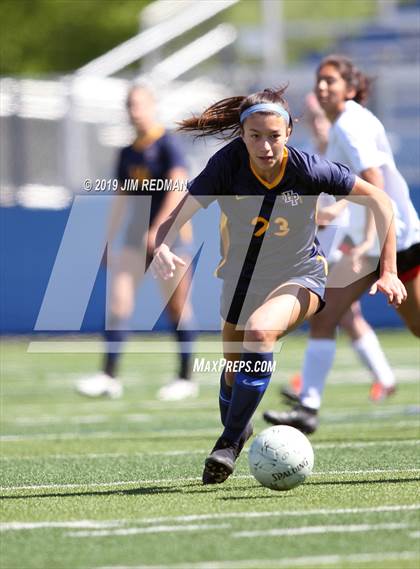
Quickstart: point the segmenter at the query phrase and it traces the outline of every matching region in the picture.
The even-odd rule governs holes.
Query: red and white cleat
[[[374,402],[379,402],[384,400],[395,394],[396,390],[396,386],[394,385],[387,387],[376,381],[371,384],[369,395],[369,399]]]
[[[298,372],[291,377],[289,381],[290,385],[291,388],[296,395],[300,395],[302,388],[302,378],[301,374]]]

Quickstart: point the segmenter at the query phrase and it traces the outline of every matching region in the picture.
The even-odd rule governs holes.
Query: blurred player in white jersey
[[[360,227],[351,216],[352,205],[345,201],[338,202],[327,194],[322,194],[318,200],[317,219],[319,226],[317,236],[330,266],[339,261],[342,257],[345,249],[347,254],[351,255],[356,263],[363,251],[369,249],[373,242],[375,232],[371,231],[363,243],[363,247],[349,247],[350,243],[359,242],[364,237],[364,227]],[[356,300],[342,317],[339,323],[341,329],[345,331],[351,340],[352,346],[363,364],[370,372],[373,380],[371,385],[369,394],[372,401],[379,401],[395,393],[395,376],[380,345],[377,337],[374,331],[362,314],[360,302]],[[331,124],[313,92],[306,96],[306,108],[305,117],[312,131],[315,146],[317,153],[324,156],[328,145],[328,137]],[[297,399],[293,396],[299,394],[302,387],[302,378],[300,373],[296,373],[291,379],[292,393],[286,388],[281,391],[287,400]]]
[[[420,336],[420,242],[418,216],[410,199],[407,184],[397,168],[383,125],[371,112],[362,106],[366,102],[369,89],[369,81],[348,58],[337,54],[325,58],[318,67],[316,81],[316,95],[321,106],[332,124],[328,136],[326,156],[329,160],[346,164],[363,179],[383,189],[393,201],[397,232],[397,263],[399,276],[406,286],[408,299],[397,308],[400,315],[414,335]],[[322,312],[311,319],[311,335],[305,355],[302,377],[303,383],[299,401],[292,411],[284,412],[268,411],[263,416],[269,423],[291,425],[307,433],[313,433],[318,427],[318,413],[326,380],[334,360],[336,344],[335,337],[336,328],[341,318],[352,304],[368,288],[371,281],[376,251],[370,250],[370,243],[367,239],[358,245],[359,255],[353,264],[360,264],[354,274],[360,273],[360,277],[347,286],[329,286],[326,296],[327,306]],[[339,261],[332,271],[331,283],[345,267]]]

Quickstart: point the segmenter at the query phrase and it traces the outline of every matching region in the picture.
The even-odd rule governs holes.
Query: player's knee
[[[255,344],[255,349],[262,349],[265,351],[270,351],[273,347],[277,338],[277,332],[272,331],[268,330],[264,330],[257,326],[255,322],[250,319],[247,324],[245,329],[244,342]]]
[[[130,317],[133,311],[134,306],[131,302],[123,301],[116,299],[111,303],[111,312],[114,317],[121,320],[124,320]]]

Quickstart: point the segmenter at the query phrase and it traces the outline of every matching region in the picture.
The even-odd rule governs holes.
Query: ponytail
[[[202,137],[212,135],[216,135],[225,140],[240,135],[242,131],[242,126],[240,120],[240,116],[247,108],[260,103],[276,103],[281,105],[289,114],[289,121],[288,128],[293,129],[293,121],[290,115],[288,104],[283,94],[287,87],[283,87],[278,89],[272,89],[268,88],[248,96],[237,96],[223,99],[215,103],[203,111],[202,115],[195,115],[178,123],[179,124],[178,131],[183,132],[195,133],[195,137]]]

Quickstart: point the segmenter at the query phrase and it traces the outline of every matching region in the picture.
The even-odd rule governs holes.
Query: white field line
[[[398,530],[410,528],[411,526],[405,523],[385,523],[383,524],[363,524],[341,525],[308,526],[283,529],[278,528],[261,531],[257,530],[253,531],[242,531],[233,533],[232,537],[236,538],[263,537],[281,537],[316,534],[339,533],[348,533],[389,530]]]
[[[419,539],[420,537],[420,531],[414,531],[409,533],[409,537],[415,539]]]
[[[79,483],[57,484],[34,485],[18,486],[9,486],[11,487],[4,486],[0,487],[0,491],[32,490],[50,490],[61,489],[103,488],[138,485],[141,484],[169,484],[183,481],[190,482],[201,480],[201,477],[186,477],[181,479],[164,479],[136,480],[120,481],[97,483]],[[246,478],[251,478],[251,476],[246,476]]]
[[[13,423],[18,425],[27,426],[46,424],[46,425],[55,424],[96,424],[110,422],[114,418],[107,415],[89,415],[66,417],[56,414],[58,415],[42,415],[35,417],[17,417],[9,419],[4,419],[4,423]],[[124,414],[117,419],[121,422],[127,422],[131,423],[136,422],[148,422],[152,421],[152,415],[148,414]]]
[[[340,369],[338,363],[328,380],[328,384],[336,386],[357,384],[360,385],[368,385],[373,381],[365,369],[354,369],[354,366],[358,364],[355,358],[354,358],[349,364],[350,369]],[[418,383],[418,368],[416,367],[400,366],[392,367],[398,384],[409,384]]]
[[[41,340],[32,340],[27,344],[27,353],[61,353],[65,352],[70,353],[80,352],[85,353],[103,353],[105,345],[102,339],[82,338],[80,336],[65,340],[53,338]],[[125,353],[163,354],[161,353],[177,354],[178,350],[177,343],[170,339],[160,337],[156,339],[142,339],[138,340],[132,339],[126,344],[124,349]],[[222,343],[219,336],[215,339],[202,340],[196,343],[195,350],[197,357],[203,357],[202,354],[211,354],[217,357],[222,357]],[[287,342],[277,342],[275,346],[275,352],[283,352],[285,358],[301,358],[304,347],[289,347]],[[356,357],[351,349],[344,345],[338,344],[340,355],[339,361],[355,361]],[[413,346],[407,345],[396,348],[389,346],[385,349],[387,354],[393,354],[397,357],[405,352],[413,356]],[[232,343],[232,347],[237,348],[241,353],[242,343]]]
[[[341,366],[344,362],[336,362],[336,366],[328,380],[328,385],[338,386],[347,385],[370,385],[372,380],[367,371],[359,365],[355,357],[354,357],[347,362],[349,369],[343,369]],[[398,384],[409,384],[418,383],[418,368],[410,366],[397,366],[392,368]],[[293,375],[297,370],[292,368],[289,370],[284,368],[283,363],[280,358],[277,368],[280,371],[275,371],[272,378],[272,384],[277,385],[283,385],[288,379],[288,374]],[[220,374],[216,375],[212,373],[196,373],[193,378],[202,386],[218,386],[220,378]],[[143,385],[148,384],[146,378],[140,381],[136,378],[130,378],[129,384],[134,385]]]
[[[188,430],[184,429],[155,431],[138,432],[134,433],[130,431],[125,432],[111,431],[79,432],[49,433],[13,434],[4,435],[0,436],[0,442],[14,442],[32,440],[65,440],[82,439],[84,440],[102,438],[125,438],[136,439],[140,437],[144,437],[149,439],[156,438],[197,438],[198,436],[209,437],[216,436],[221,428],[215,426],[214,429],[200,429]],[[373,417],[355,417],[353,422],[350,415],[346,423],[340,423],[340,429],[347,428],[354,428],[355,422],[359,425],[368,423],[371,424]],[[393,426],[408,426],[413,424],[420,419],[413,415],[413,419],[409,420],[402,420],[393,422]],[[336,428],[336,423],[332,422],[323,424],[324,429],[330,427]]]
[[[125,412],[127,408],[133,408],[133,402],[128,400],[94,399],[90,400],[87,399],[79,402],[82,403],[79,408],[88,413],[97,414],[99,410],[104,411],[112,408],[112,412]],[[35,415],[42,414],[45,409],[45,403],[34,403],[31,401],[25,401],[7,402],[6,406],[4,393],[5,389],[3,387],[3,414],[6,409],[11,413],[15,413],[14,409],[16,408],[22,410],[23,408],[27,414],[32,413]],[[61,401],[54,404],[54,408],[57,413],[58,414],[71,411],[76,406],[74,401],[65,402]],[[139,405],[135,405],[137,410],[140,404],[144,402],[139,403]]]
[[[150,411],[180,412],[198,409],[212,411],[216,411],[217,407],[217,402],[214,398],[212,401],[193,401],[171,402],[170,406],[165,402],[161,402],[154,400],[145,400],[139,401],[138,405],[135,405],[136,413],[144,411],[146,416]],[[91,401],[85,400],[82,407],[85,412],[95,415],[102,415],[105,408],[110,408],[114,412],[118,411],[122,414],[119,420],[123,419],[125,415],[136,415],[130,411],[134,408],[133,402],[128,400],[105,400]],[[7,406],[4,405],[2,416],[3,420],[7,419],[6,410],[13,420],[16,416],[15,407],[19,409],[20,413],[24,409],[26,413],[34,413],[34,421],[40,416],[45,416],[43,413],[46,404],[20,403]],[[388,417],[399,413],[399,412],[412,415],[420,413],[420,405],[412,404],[410,405],[387,405],[386,409],[365,410],[365,414]],[[335,412],[327,411],[323,414],[323,418],[336,418],[342,415],[346,420],[354,414],[360,415],[364,411],[358,407],[347,407],[340,411]],[[58,403],[54,406],[59,416],[74,411],[74,402],[67,403]]]
[[[41,415],[38,417],[16,417],[12,420],[5,420],[4,423],[12,423],[23,426],[44,425],[42,424],[49,425],[66,423],[75,424],[97,424],[109,421],[109,417],[105,415],[88,415],[76,417],[69,417],[65,418],[59,415],[53,416],[45,416]]]
[[[105,350],[105,343],[101,340],[83,340],[79,338],[71,340],[36,340],[29,342],[27,349],[27,353],[43,353],[47,354],[56,353],[98,353],[103,354]],[[179,343],[169,340],[166,341],[161,339],[150,341],[137,341],[133,340],[125,344],[124,349],[124,354],[155,354],[159,355],[166,354],[178,354],[179,350]],[[222,344],[220,340],[201,342],[196,348],[197,354],[211,354],[215,360],[222,358]],[[242,342],[230,342],[231,351],[242,352]],[[273,349],[274,353],[280,353],[283,346],[283,342],[277,342]],[[182,344],[186,351],[189,347],[188,343]],[[118,341],[114,344],[118,349]]]
[[[48,425],[87,425],[104,424],[113,422],[114,418],[106,415],[87,415],[75,417],[65,417],[61,415],[41,415],[38,417],[14,417],[9,419],[3,416],[3,424],[10,424],[25,427]],[[412,417],[420,415],[420,407],[410,407],[406,406],[402,408],[389,408],[382,410],[364,413],[360,412],[356,415],[349,410],[344,413],[326,413],[322,416],[330,422],[326,424],[340,423],[344,420],[349,420],[352,426],[356,420],[374,420],[387,419],[401,414]],[[135,414],[124,414],[117,418],[121,424],[146,423],[152,422],[154,418],[153,414],[140,413]],[[201,413],[201,417],[208,415],[214,416],[215,409],[213,406]],[[17,435],[8,435],[11,436],[19,436]]]
[[[375,474],[394,473],[398,472],[413,473],[420,472],[420,468],[409,468],[400,470],[398,469],[375,469],[349,470],[331,470],[319,472],[314,472],[311,477],[335,475],[344,475],[348,474],[352,475],[369,474]]]
[[[403,415],[413,417],[416,421],[420,420],[420,406],[412,405],[400,409],[398,408],[390,408],[374,410],[366,410],[364,411],[360,409],[356,410],[346,409],[345,411],[337,412],[325,412],[322,416],[327,422],[328,426],[339,423],[341,428],[341,424],[344,420],[348,424],[353,424],[357,422],[364,422],[374,420],[376,421],[389,419]]]
[[[88,425],[92,424],[109,423],[115,419],[109,415],[91,414],[72,416],[66,416],[59,413],[55,415],[48,415],[18,416],[10,414],[8,417],[4,412],[2,415],[2,423],[26,427],[42,425]],[[345,419],[353,423],[352,419],[369,418],[376,419],[387,419],[398,415],[413,416],[420,415],[420,406],[412,405],[395,405],[395,406],[377,410],[364,412],[359,409],[348,408],[343,412],[325,412],[322,417],[332,423]],[[149,412],[139,413],[122,413],[118,418],[119,423],[147,423],[152,421],[154,417],[149,408]],[[168,410],[174,412],[188,411],[199,409],[202,411],[202,417],[211,413],[213,417],[216,410],[215,405],[204,405],[185,407],[179,407]],[[168,411],[167,407],[162,407],[156,410]]]
[[[349,370],[341,370],[335,373],[328,380],[328,385],[336,386],[361,385],[370,385],[372,381],[370,377],[366,371],[353,368]],[[418,383],[418,368],[405,367],[403,368],[392,368],[398,384],[414,384]],[[219,385],[220,376],[216,376],[209,373],[204,376],[200,374],[194,375],[194,379],[202,388],[214,388]],[[47,378],[43,382],[41,386],[62,391],[72,387],[74,380],[66,379],[59,381]],[[129,378],[123,377],[124,386],[131,387],[151,385],[146,379]],[[275,372],[272,379],[274,385],[282,385],[288,380],[284,376],[284,369],[281,377]],[[33,386],[37,384],[32,380],[27,378],[18,381],[17,385],[20,386],[29,384]],[[14,394],[21,393],[21,389],[8,389],[7,393]],[[163,382],[155,385],[158,387],[165,384]]]
[[[369,386],[372,382],[371,378],[367,375],[367,372],[359,372],[356,370],[352,370],[347,372],[336,372],[339,377],[334,377],[328,378],[328,386],[333,388],[338,387],[358,385],[364,385]],[[418,373],[418,369],[414,368],[410,368],[404,372],[395,372],[394,367],[393,369],[396,377],[397,385],[411,385],[419,383]],[[208,379],[200,380],[199,385],[203,387],[216,387],[217,383],[216,377],[211,381]],[[276,387],[283,387],[287,385],[287,378],[277,378],[273,375],[273,384]]]
[[[400,523],[389,523],[387,524],[369,524],[322,526],[312,526],[283,529],[276,529],[264,531],[249,531],[237,532],[230,535],[234,538],[253,537],[283,537],[301,535],[335,533],[348,533],[377,531],[400,530],[410,528],[410,524]],[[230,524],[212,525],[205,525],[165,526],[155,526],[144,528],[135,527],[127,528],[73,532],[66,533],[64,536],[78,538],[105,537],[123,536],[139,534],[168,533],[172,533],[176,531],[193,532],[211,529],[221,530],[229,528]]]
[[[6,347],[10,346],[19,348],[19,352],[27,350],[31,343],[48,345],[53,342],[69,344],[73,342],[88,343],[96,343],[103,346],[103,336],[99,335],[76,334],[63,336],[46,335],[35,338],[31,335],[21,338],[16,342],[11,338],[6,337],[3,341]],[[405,333],[400,334],[394,330],[390,334],[379,331],[380,340],[385,342],[386,351],[397,356],[405,352],[412,354],[415,347],[414,340],[410,337],[406,338]],[[158,334],[139,331],[138,337],[134,330],[126,344],[129,345],[149,345],[158,346],[163,344],[171,347],[175,343],[171,334]],[[222,344],[220,331],[215,331],[209,334],[199,334],[195,346],[196,353],[200,354],[208,346],[215,347],[216,351],[220,354]],[[305,335],[301,333],[300,338],[286,338],[277,344],[282,346],[283,351],[288,355],[295,358],[302,355],[302,350],[307,341]],[[337,341],[339,351],[346,357],[354,357],[352,348],[346,337],[343,340],[340,336]],[[395,338],[404,340],[404,343],[393,343]]]
[[[12,442],[32,440],[66,440],[81,439],[85,440],[90,439],[106,439],[110,438],[117,439],[122,438],[137,439],[143,437],[148,439],[163,438],[195,438],[200,436],[207,437],[217,436],[218,431],[216,427],[212,429],[178,430],[167,430],[148,432],[131,432],[103,431],[83,433],[82,432],[50,433],[38,433],[27,435],[4,435],[0,436],[0,442]]]
[[[102,413],[107,406],[113,412],[121,412],[121,419],[126,414],[132,414],[129,410],[134,409],[147,412],[152,411],[179,412],[185,410],[217,410],[217,399],[213,397],[212,401],[175,401],[168,405],[168,403],[155,400],[147,400],[143,399],[136,404],[131,400],[108,400],[104,399],[94,400],[83,400],[83,406],[80,407],[87,413],[98,414],[99,409]],[[38,404],[19,402],[15,404],[4,404],[5,409],[14,417],[14,407],[25,410],[26,413],[33,413],[35,419],[40,416],[45,408],[45,404]],[[65,412],[70,413],[74,408],[74,401],[66,403],[58,403],[53,405],[58,415]]]
[[[62,454],[40,455],[8,456],[10,457],[0,456],[0,460],[7,461],[32,460],[43,459],[41,460],[51,459],[64,460],[68,459],[77,460],[92,460],[106,458],[145,458],[149,456],[158,456],[167,457],[173,456],[206,455],[206,450],[174,450],[172,451],[161,451],[139,452],[113,453],[80,453]],[[245,454],[249,449],[244,449]]]
[[[80,453],[37,455],[0,456],[0,460],[7,461],[46,459],[55,459],[59,460],[74,459],[83,459],[81,460],[92,459],[111,458],[159,456],[184,456],[206,454],[205,450],[174,450],[168,451],[132,452],[128,451],[124,453]],[[415,446],[420,445],[420,440],[380,440],[376,441],[331,443],[319,443],[312,445],[315,450],[332,449],[340,448],[345,449],[384,446],[396,447],[397,446]],[[245,448],[242,453],[247,453],[249,449]]]
[[[316,443],[312,446],[316,449],[345,448],[359,448],[379,446],[392,446],[418,445],[420,444],[420,440],[380,440],[376,441],[368,441],[354,442],[332,443]]]
[[[99,530],[75,532],[69,532],[65,534],[66,537],[83,538],[118,536],[123,536],[141,534],[167,533],[180,532],[193,532],[211,530],[224,530],[230,528],[230,524],[205,524],[199,525],[195,524],[181,526],[177,525],[171,526],[157,526],[137,528],[137,527],[103,530]]]
[[[334,364],[334,371],[329,381],[340,384],[345,383],[370,383],[372,379],[353,352],[346,353],[338,351]],[[411,379],[417,377],[418,365],[420,358],[413,356],[413,349],[406,351],[407,353],[397,351],[391,362],[397,380]],[[273,376],[276,380],[280,378],[287,379],[287,375],[295,373],[300,365],[303,354],[303,349],[294,356],[290,353],[283,353],[276,358],[278,364]],[[14,365],[10,362],[4,362],[3,369],[3,383],[9,382],[8,376],[13,376],[13,383],[30,382],[34,383],[32,367],[26,366],[22,360],[18,365]],[[43,377],[42,385],[67,385],[82,377],[83,372],[61,374],[54,372],[49,372]],[[220,376],[218,369],[207,371],[196,371],[193,377],[199,381],[218,383]],[[214,352],[196,352],[195,358],[213,364],[218,366],[222,355],[220,351]],[[143,384],[149,384],[146,374],[131,371],[124,378],[124,382]],[[172,342],[171,353],[176,355],[179,347]],[[165,350],[159,351],[166,354]],[[387,356],[391,353],[388,349]],[[154,361],[151,356],[150,362]],[[90,373],[86,371],[85,376]]]
[[[124,481],[115,481],[99,483],[80,483],[58,484],[39,485],[15,486],[1,486],[0,491],[36,490],[47,489],[70,489],[87,488],[107,488],[115,486],[155,484],[176,484],[182,482],[186,482],[201,481],[201,477],[184,477],[179,479],[175,478],[163,479],[136,480]],[[420,472],[420,468],[410,468],[408,469],[375,469],[353,470],[337,470],[317,472],[312,474],[311,478],[334,475],[361,475],[403,473],[415,473]],[[235,475],[235,479],[253,479],[252,475]]]
[[[351,369],[337,369],[328,380],[328,385],[334,386],[355,385],[370,385],[372,380],[367,372],[363,369],[356,369],[350,365]],[[54,389],[67,392],[69,388],[73,388],[74,382],[81,378],[81,374],[68,377],[57,376],[55,380],[55,373],[53,377],[47,377],[42,383],[42,388]],[[26,371],[23,378],[16,380],[16,373],[13,373],[13,382],[3,379],[2,383],[4,387],[7,386],[7,395],[16,395],[21,393],[24,386],[29,385],[36,388],[37,384]],[[392,367],[398,384],[416,384],[419,380],[417,367]],[[218,386],[220,375],[209,374],[195,374],[194,379],[198,382],[201,387],[214,387]],[[138,387],[149,385],[149,380],[145,377],[123,377],[124,384],[129,387]],[[282,372],[280,376],[275,372],[272,379],[272,385],[282,385],[287,381],[286,370],[282,368]],[[3,378],[7,378],[7,372],[3,370]],[[155,387],[165,384],[163,382]],[[353,365],[357,362],[353,361]],[[289,373],[293,373],[293,369]]]
[[[356,417],[352,422],[351,418],[351,414],[347,417],[346,415],[346,422],[333,421],[327,423],[323,423],[323,429],[325,430],[331,428],[335,430],[339,427],[340,430],[354,429],[354,424],[361,425],[379,426],[379,418],[370,417],[370,420],[367,416],[362,418]],[[392,427],[407,427],[415,425],[416,423],[419,424],[419,418],[414,416],[411,420],[400,420],[392,422]],[[371,423],[373,419],[376,423]],[[384,416],[383,419],[387,419]]]
[[[344,563],[349,564],[365,564],[373,562],[402,561],[416,560],[420,557],[418,551],[394,551],[396,552],[376,553],[368,553],[344,555],[335,554],[318,556],[280,558],[230,561],[209,561],[194,563],[171,564],[157,565],[138,565],[124,566],[118,565],[97,567],[96,569],[284,569],[288,569],[292,567],[303,567],[308,566],[312,568],[326,565],[337,566]]]
[[[18,522],[0,523],[0,532],[11,531],[15,531],[52,528],[79,529],[99,529],[119,527],[127,522],[124,520],[96,521],[92,520],[77,520],[73,521],[60,522],[58,521],[52,522]]]
[[[360,508],[321,509],[305,510],[284,510],[244,512],[234,512],[203,514],[198,514],[179,516],[153,517],[148,518],[107,520],[102,521],[90,520],[55,521],[41,522],[5,522],[0,524],[0,531],[18,531],[51,528],[82,529],[99,529],[116,528],[131,524],[155,524],[196,522],[225,519],[252,519],[259,518],[321,516],[371,514],[395,512],[416,511],[420,510],[420,504],[411,504],[407,505],[395,505]]]
[[[3,422],[26,426],[45,424],[85,424],[104,423],[113,420],[113,417],[102,414],[90,414],[75,416],[64,416],[58,413],[54,415],[18,416],[12,415],[8,418],[3,412]],[[359,417],[380,418],[386,418],[401,414],[408,415],[420,415],[420,406],[414,405],[395,405],[382,409],[361,411],[360,408],[346,408],[344,412],[328,412],[324,413],[323,418],[332,419],[354,418],[355,414]],[[121,422],[147,422],[152,420],[152,415],[149,413],[123,413],[117,419]],[[191,404],[175,408],[171,411],[192,410],[198,409],[214,413],[216,406],[207,403],[197,405],[198,402],[191,402]],[[153,410],[167,410],[167,404],[161,404]]]

